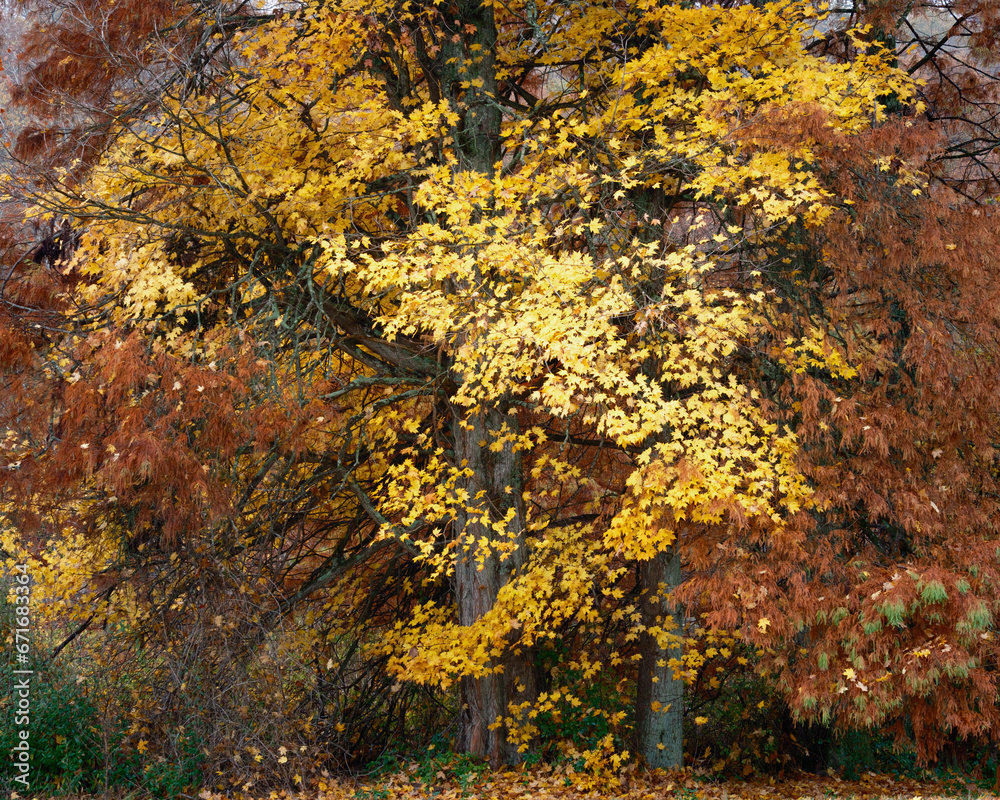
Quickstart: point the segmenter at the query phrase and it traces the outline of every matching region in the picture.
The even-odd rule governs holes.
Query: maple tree
[[[941,725],[972,736],[995,728],[992,622],[995,303],[987,209],[963,205],[927,183],[962,189],[954,170],[936,167],[932,138],[912,113],[952,101],[916,86],[869,30],[820,36],[809,3],[693,7],[655,3],[361,3],[345,0],[287,14],[211,16],[168,3],[125,30],[139,43],[167,19],[195,34],[189,49],[158,38],[113,79],[85,72],[75,90],[97,111],[99,136],[80,164],[17,187],[42,213],[73,220],[74,239],[43,267],[16,262],[8,280],[4,375],[8,396],[34,400],[5,408],[7,550],[18,528],[61,534],[40,563],[49,614],[65,616],[79,633],[99,617],[127,625],[168,664],[152,677],[178,690],[197,666],[212,679],[245,666],[288,618],[282,650],[331,653],[325,670],[379,673],[383,698],[411,685],[460,686],[459,748],[499,764],[517,762],[538,737],[538,717],[581,702],[542,658],[563,642],[570,671],[636,678],[636,747],[650,766],[682,762],[683,685],[712,654],[689,640],[688,612],[721,635],[718,650],[751,644],[785,687],[796,712],[859,724],[908,721],[927,754]],[[592,758],[620,764],[609,735]],[[147,53],[180,60],[151,67]]]

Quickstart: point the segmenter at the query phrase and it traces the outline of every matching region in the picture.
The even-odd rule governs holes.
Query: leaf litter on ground
[[[967,779],[925,780],[866,772],[859,780],[847,780],[836,776],[799,772],[777,777],[753,777],[749,779],[716,779],[695,774],[690,770],[672,772],[626,769],[613,776],[596,776],[569,768],[544,765],[540,767],[513,769],[469,775],[456,775],[440,770],[434,776],[418,775],[415,768],[401,770],[374,780],[330,779],[296,792],[276,791],[259,795],[252,793],[215,793],[205,790],[198,796],[203,800],[378,800],[546,800],[829,800],[836,798],[855,800],[942,800],[946,798],[997,800],[1000,796],[995,790],[988,791]]]

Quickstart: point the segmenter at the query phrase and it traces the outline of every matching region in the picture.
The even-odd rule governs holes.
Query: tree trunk
[[[470,471],[464,487],[470,497],[468,509],[456,521],[460,555],[455,570],[459,624],[465,626],[473,624],[494,607],[500,590],[525,563],[523,487],[521,459],[508,441],[499,453],[482,444],[491,442],[506,421],[508,433],[517,421],[494,407],[464,418],[464,426],[456,424],[456,460]],[[518,763],[521,759],[517,744],[508,741],[505,727],[495,723],[508,715],[508,703],[535,699],[536,689],[531,653],[510,640],[502,653],[491,658],[488,664],[489,674],[464,677],[461,682],[462,706],[458,750],[488,759],[493,766]],[[494,520],[503,519],[512,508],[514,512],[503,533],[499,533],[484,521],[484,517]],[[516,547],[510,554],[497,553],[494,548],[497,544]]]
[[[641,641],[641,660],[637,685],[636,710],[636,747],[650,768],[677,769],[683,765],[683,679],[675,679],[668,661],[681,658],[683,650],[680,640],[663,651],[654,635],[644,632]],[[641,611],[645,629],[669,625],[669,619],[673,619],[675,633],[683,633],[683,612],[670,597],[681,582],[681,563],[678,541],[670,549],[659,553],[640,567],[643,592]]]
[[[496,397],[472,413],[454,407],[455,461],[468,470],[464,487],[468,493],[468,507],[455,519],[455,534],[460,542],[454,576],[460,626],[472,625],[495,606],[499,591],[525,563],[522,461],[509,441],[498,453],[488,448],[504,425],[517,432],[517,417],[506,416],[506,398]],[[454,132],[457,168],[493,177],[499,152],[501,113],[497,99],[496,56],[497,32],[493,4],[485,0],[457,0],[442,17],[443,30],[440,81],[441,94],[449,98],[460,120]],[[461,679],[461,710],[458,750],[488,759],[494,767],[521,761],[517,743],[508,741],[505,727],[496,723],[509,715],[508,703],[533,700],[537,693],[531,654],[511,636],[498,654],[491,657],[485,674]],[[454,292],[491,291],[478,274],[473,286],[453,287]],[[489,523],[504,519],[512,509],[513,513],[504,530],[498,533]],[[496,552],[495,546],[514,546],[512,551]]]

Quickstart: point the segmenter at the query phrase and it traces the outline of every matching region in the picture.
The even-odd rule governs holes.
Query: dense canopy
[[[1000,730],[994,628],[1000,560],[995,453],[1000,355],[992,64],[996,12],[988,2],[964,4],[939,45],[910,6],[830,13],[802,0],[761,3],[324,0],[281,10],[210,4],[63,1],[24,42],[25,66],[14,99],[35,120],[7,145],[6,258],[0,337],[3,547],[14,562],[30,556],[38,606],[75,646],[96,648],[98,667],[131,675],[132,743],[159,728],[177,753],[196,727],[212,762],[249,775],[239,759],[273,734],[246,730],[250,708],[282,708],[285,722],[272,718],[274,742],[320,742],[330,761],[359,764],[414,729],[450,731],[456,748],[500,764],[518,763],[548,736],[591,735],[588,763],[615,767],[635,753],[653,767],[682,762],[685,686],[715,689],[734,666],[780,690],[794,719],[848,727],[890,726],[932,758],[949,735],[991,738]],[[23,213],[41,234],[26,247]]]

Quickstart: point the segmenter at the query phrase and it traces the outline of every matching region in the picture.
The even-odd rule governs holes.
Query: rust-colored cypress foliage
[[[846,30],[866,25],[872,26],[866,37],[869,45],[884,46],[897,53],[900,66],[921,82],[917,93],[925,108],[920,118],[931,124],[941,139],[927,165],[935,183],[947,185],[953,192],[968,200],[983,202],[995,197],[1000,187],[1000,161],[996,152],[1000,141],[1000,89],[997,78],[1000,61],[1000,5],[994,0],[946,0],[930,3],[912,3],[901,0],[886,0],[882,2],[856,3],[833,13],[825,35],[812,42],[812,49],[838,59],[849,58],[860,46],[845,35]],[[889,97],[890,108],[901,110]]]
[[[784,527],[735,542],[723,532],[698,545],[687,558],[691,568],[707,568],[715,558],[712,547],[743,549],[723,579],[751,601],[740,606],[710,601],[709,623],[724,628],[742,627],[750,641],[786,643],[764,659],[787,689],[793,710],[806,719],[831,719],[844,726],[892,726],[901,739],[913,735],[921,758],[934,758],[949,736],[995,738],[998,734],[995,616],[1000,563],[996,450],[1000,400],[1000,294],[996,281],[1000,245],[993,206],[968,202],[954,172],[941,170],[940,129],[926,120],[895,119],[867,134],[851,150],[817,130],[831,187],[847,201],[820,234],[790,230],[779,252],[786,267],[764,271],[768,282],[784,300],[770,335],[779,340],[800,326],[821,320],[830,338],[860,371],[854,380],[837,380],[819,370],[791,371],[761,351],[745,353],[741,368],[755,376],[769,412],[796,431],[801,443],[800,462],[816,488],[816,507],[791,516]],[[905,185],[898,171],[903,160],[941,178],[924,193]],[[683,591],[691,603],[720,597],[716,581],[690,583]],[[780,137],[805,135],[787,119]],[[768,626],[755,627],[754,617],[768,620]]]
[[[18,0],[7,13],[18,16],[19,23],[6,41],[10,101],[21,123],[11,130],[10,155],[24,163],[35,178],[44,182],[55,168],[70,168],[90,160],[107,146],[107,136],[127,119],[138,119],[152,112],[170,84],[187,84],[193,92],[205,77],[203,73],[225,62],[227,36],[237,29],[266,21],[271,17],[247,1],[132,0],[109,3],[98,0]]]

